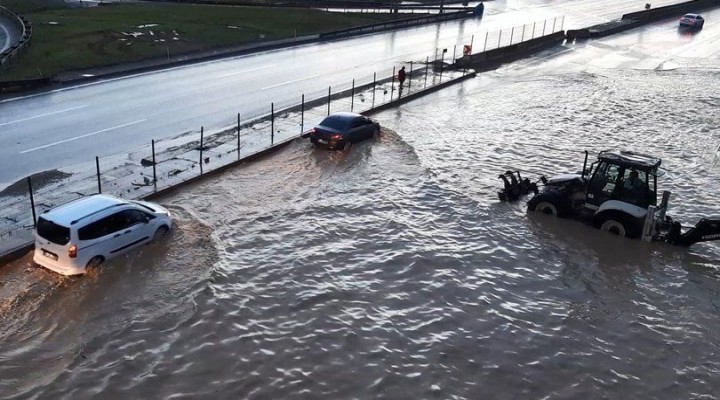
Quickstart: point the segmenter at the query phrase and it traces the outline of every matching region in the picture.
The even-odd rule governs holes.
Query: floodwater
[[[385,126],[381,137],[343,152],[328,152],[299,141],[268,157],[237,168],[160,200],[177,214],[178,227],[168,240],[111,263],[94,276],[65,279],[31,266],[29,256],[0,271],[0,392],[3,398],[75,399],[80,398],[418,399],[619,398],[714,398],[720,395],[719,301],[720,283],[720,242],[699,244],[688,249],[616,238],[578,222],[525,213],[525,204],[498,202],[499,172],[518,167],[528,176],[579,171],[585,150],[628,149],[662,156],[665,173],[659,187],[673,191],[671,214],[687,225],[718,212],[720,67],[717,61],[689,60],[666,69],[580,67],[573,63],[516,69],[507,67],[375,116]]]

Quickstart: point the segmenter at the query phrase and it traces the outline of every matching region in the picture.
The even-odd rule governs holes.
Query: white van
[[[159,205],[147,202],[126,200],[107,195],[98,194],[79,199],[39,215],[35,231],[35,243],[34,262],[48,269],[64,275],[74,275],[86,273],[86,269],[96,267],[115,256],[164,236],[173,227],[169,211]]]

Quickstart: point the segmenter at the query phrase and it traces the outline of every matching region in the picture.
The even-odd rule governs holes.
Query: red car
[[[702,16],[695,14],[685,14],[679,21],[680,27],[685,27],[702,28],[705,22]]]

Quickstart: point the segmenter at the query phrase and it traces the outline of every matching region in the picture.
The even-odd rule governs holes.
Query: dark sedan
[[[372,137],[379,133],[380,129],[380,124],[376,121],[360,114],[349,112],[339,112],[326,117],[323,121],[310,131],[309,136],[312,143],[328,147],[332,149],[347,149],[353,144]]]
[[[697,14],[685,14],[679,21],[679,26],[682,28],[702,28],[705,22],[703,17]]]

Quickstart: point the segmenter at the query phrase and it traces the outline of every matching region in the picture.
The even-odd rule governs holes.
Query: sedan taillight
[[[340,134],[336,134],[332,136],[331,139],[336,140],[341,140],[343,136]]]

